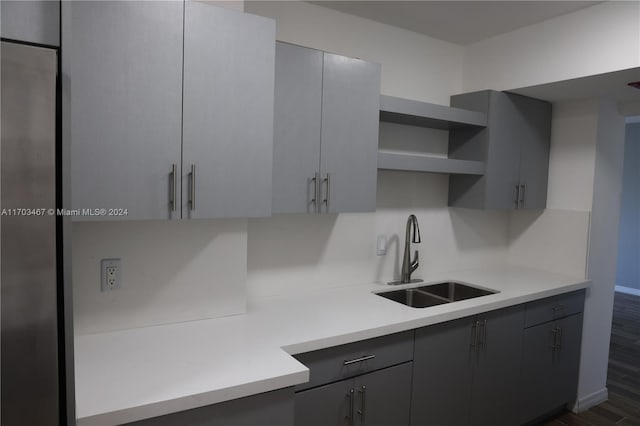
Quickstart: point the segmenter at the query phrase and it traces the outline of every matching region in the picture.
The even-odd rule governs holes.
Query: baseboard
[[[577,413],[585,411],[599,404],[608,400],[608,390],[606,387],[602,389],[584,397],[578,399],[573,405],[569,407],[572,412]]]
[[[615,291],[617,292],[634,295],[640,296],[640,289],[633,288],[622,286],[616,285],[615,287]]]

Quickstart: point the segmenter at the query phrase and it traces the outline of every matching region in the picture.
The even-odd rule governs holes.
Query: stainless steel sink
[[[420,308],[448,303],[449,301],[439,297],[429,294],[418,289],[402,289],[404,290],[399,290],[381,293],[377,293],[378,295],[403,304],[408,306]]]
[[[455,301],[464,300],[479,297],[497,293],[498,292],[479,288],[456,282],[444,282],[421,287],[419,288],[429,293],[446,299],[452,302]]]
[[[488,295],[497,293],[496,291],[478,288],[456,282],[443,282],[417,287],[378,293],[374,293],[380,296],[411,307],[420,308],[439,305]]]

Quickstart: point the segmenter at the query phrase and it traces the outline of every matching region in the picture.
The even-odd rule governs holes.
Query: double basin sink
[[[421,308],[449,303],[457,301],[466,300],[497,293],[497,291],[473,287],[459,282],[442,282],[423,286],[378,293],[374,294],[414,308]]]

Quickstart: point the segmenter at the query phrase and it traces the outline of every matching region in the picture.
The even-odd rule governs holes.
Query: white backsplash
[[[504,263],[507,254],[509,212],[453,209],[447,207],[448,176],[422,173],[379,171],[377,211],[372,213],[329,215],[281,215],[266,219],[250,220],[248,230],[248,298],[273,296],[301,288],[323,288],[373,282],[386,282],[399,277],[399,270],[402,260],[406,220],[409,214],[415,214],[419,221],[422,243],[412,246],[420,251],[420,266],[413,276],[420,277],[423,271],[444,271]],[[376,239],[379,234],[386,234],[388,250],[386,256],[376,256]]]
[[[508,262],[515,265],[526,266],[569,275],[582,277],[586,276],[590,221],[590,211],[545,209],[547,210],[518,210],[511,213],[509,226],[510,240],[508,255]]]
[[[74,223],[72,240],[73,264],[74,330],[77,335],[239,314],[246,312],[246,252],[247,220],[195,220],[191,221],[165,221],[93,223]],[[122,258],[122,288],[108,293],[100,293],[100,261],[104,258]]]
[[[438,272],[511,263],[580,276],[584,274],[590,212],[561,210],[529,211],[493,211],[447,208],[448,175],[378,171],[378,208],[376,213],[303,215],[277,215],[271,218],[244,220],[204,220],[168,222],[77,223],[73,225],[73,268],[75,333],[84,334],[245,313],[247,300],[278,295],[287,292],[377,282],[383,283],[398,278],[403,252],[405,225],[409,214],[417,214],[423,243],[412,246],[420,251],[420,266],[413,276],[421,277],[424,272]],[[122,258],[123,288],[109,293],[100,293],[100,258]],[[387,237],[387,255],[376,256],[376,239],[381,233]]]

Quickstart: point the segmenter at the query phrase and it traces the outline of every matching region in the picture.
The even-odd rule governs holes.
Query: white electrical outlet
[[[101,291],[104,292],[110,291],[121,288],[122,284],[121,269],[121,259],[101,259]]]

